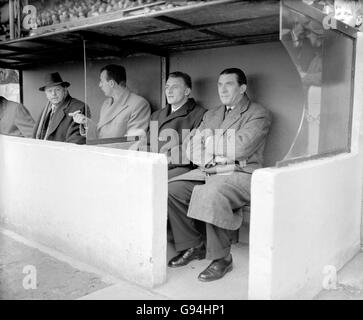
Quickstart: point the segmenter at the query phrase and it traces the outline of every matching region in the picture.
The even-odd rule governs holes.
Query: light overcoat
[[[101,108],[100,115],[100,119],[96,125],[93,121],[89,121],[88,126],[87,139],[95,139],[112,138],[128,136],[139,136],[146,135],[149,124],[151,112],[150,106],[147,100],[125,88],[124,92],[116,102],[111,98],[106,99]]]
[[[250,187],[252,171],[263,166],[263,153],[266,139],[271,123],[271,117],[270,112],[258,104],[251,102],[246,94],[238,105],[225,117],[225,105],[206,112],[196,134],[191,138],[188,148],[188,155],[193,162],[198,165],[198,168],[170,180],[169,182],[182,180],[205,181],[205,184],[195,186],[191,197],[188,212],[189,217],[213,224],[224,229],[234,230],[239,228],[242,222],[241,208],[250,201]],[[192,157],[200,153],[205,154],[204,158]]]

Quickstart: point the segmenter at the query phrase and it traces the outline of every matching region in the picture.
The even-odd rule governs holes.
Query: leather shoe
[[[188,250],[183,251],[169,261],[168,266],[171,267],[178,267],[187,265],[190,262],[197,259],[200,260],[205,258],[206,254],[206,252],[204,244],[202,246],[186,249]]]
[[[231,255],[221,259],[213,260],[211,263],[204,271],[199,274],[198,278],[200,281],[207,282],[217,280],[221,278],[228,272],[232,270],[232,266],[233,262],[232,257]]]

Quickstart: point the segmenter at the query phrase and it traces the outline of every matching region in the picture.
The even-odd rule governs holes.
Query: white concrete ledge
[[[167,162],[164,155],[124,150],[120,150],[19,138],[0,135],[0,219],[3,224],[17,232],[108,272],[113,275],[129,280],[147,287],[151,287],[164,282],[166,277]]]
[[[324,268],[329,265],[333,266],[338,270],[360,250],[360,230],[361,178],[357,171],[360,165],[358,154],[343,154],[334,157],[306,162],[283,168],[268,168],[255,171],[253,175],[252,184],[251,216],[250,233],[249,299],[284,299],[295,298],[310,299],[323,289],[323,284],[327,279],[328,274],[324,274]]]

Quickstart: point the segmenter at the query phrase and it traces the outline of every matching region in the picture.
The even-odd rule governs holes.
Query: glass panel
[[[303,159],[331,153],[350,151],[351,112],[352,108],[352,83],[354,40],[336,31],[324,28],[321,22],[287,7],[282,4],[281,35],[281,40],[295,65],[301,78],[305,99],[304,106],[291,106],[297,108],[301,107],[303,110],[299,126],[296,131],[296,135],[288,152],[284,158],[278,165],[297,159]]]
[[[102,44],[98,42],[85,41],[86,99],[92,113],[87,118],[85,128],[87,128],[87,143],[120,148],[129,148],[135,144],[135,140],[138,140],[145,136],[149,127],[151,112],[160,107],[161,75],[161,57],[147,54],[126,55],[125,50],[112,44]],[[133,51],[127,48],[128,53]]]

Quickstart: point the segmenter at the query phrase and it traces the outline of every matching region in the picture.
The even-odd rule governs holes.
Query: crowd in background
[[[324,14],[333,16],[334,18],[362,31],[363,13],[363,0],[303,0],[303,2],[323,12]]]
[[[194,4],[200,2],[204,2],[207,0],[189,1],[184,0],[179,1],[140,0],[83,0],[79,1],[73,0],[67,0],[65,1],[56,1],[43,7],[40,3],[36,4],[37,8],[37,27],[39,27],[77,20],[83,18],[100,16],[100,15],[116,11],[123,10],[124,15],[132,15],[148,13],[167,9],[179,6]],[[133,10],[125,10],[127,9],[135,9]]]
[[[33,5],[36,9],[36,20],[31,22],[37,28],[62,23],[71,22],[90,17],[95,17],[112,12],[119,11],[125,16],[142,14],[154,12],[181,6],[193,5],[197,3],[213,1],[215,0],[46,0],[31,0],[27,1],[23,1],[22,5],[28,4]],[[8,3],[0,4],[0,41],[9,40],[9,18],[8,14],[9,8]]]
[[[112,12],[121,11],[124,16],[145,14],[181,6],[191,5],[202,2],[215,1],[213,0],[46,0],[30,0],[26,3],[36,6],[36,20],[32,21],[36,28],[63,23],[71,22],[90,17],[95,17]],[[363,27],[363,0],[301,0],[305,3],[321,11],[325,14],[332,15],[337,19],[345,23],[362,31]],[[0,8],[0,41],[9,39],[9,27],[8,6],[5,2]]]

